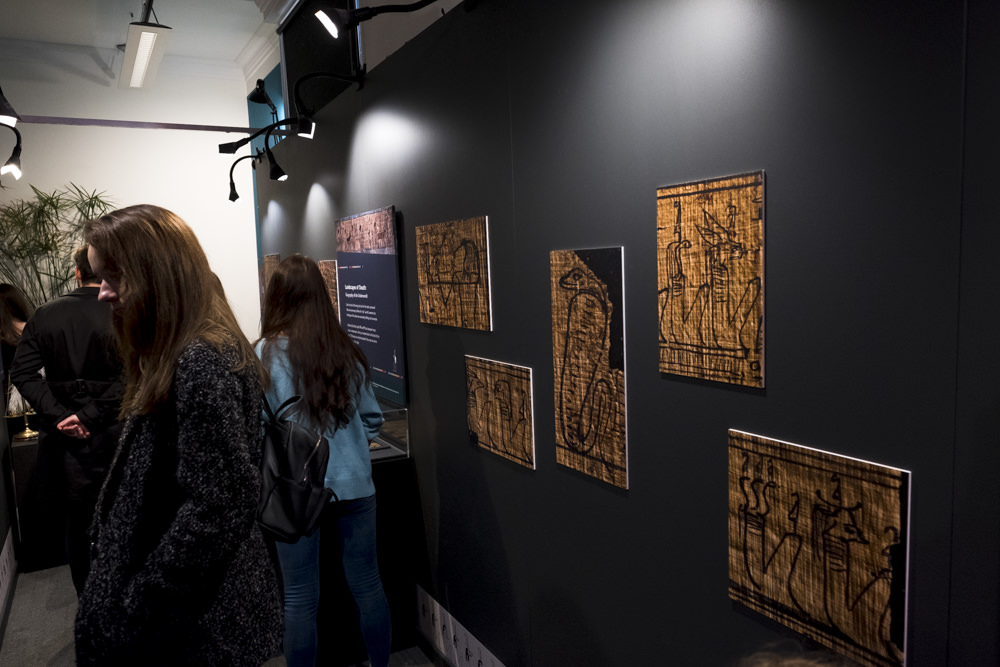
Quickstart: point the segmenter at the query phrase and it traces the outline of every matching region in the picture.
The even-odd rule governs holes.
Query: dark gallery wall
[[[1000,115],[1000,53],[996,37],[1000,32],[1000,4],[991,1],[969,2],[967,89],[965,101],[965,126],[960,275],[955,446],[951,585],[952,601],[949,631],[949,665],[1000,664],[1000,531],[1000,429],[1000,393],[996,385],[1000,374],[1000,356],[993,352],[1000,328],[995,268],[1000,239],[996,205],[1000,129],[996,123]]]
[[[727,598],[727,429],[734,428],[908,470],[912,487],[907,636],[909,665],[999,664],[997,637],[1000,520],[996,336],[994,162],[998,147],[998,9],[990,2],[718,1],[482,0],[452,11],[371,72],[363,89],[349,88],[318,112],[315,140],[287,139],[273,151],[290,179],[277,184],[258,171],[262,252],[334,258],[333,220],[393,204],[401,217],[401,254],[410,397],[410,459],[424,534],[410,546],[415,579],[508,667],[564,665],[724,664],[792,633]],[[766,173],[765,390],[754,390],[660,374],[657,367],[656,187],[763,169]],[[555,464],[549,251],[624,246],[629,490],[620,490]],[[488,334],[418,323],[415,226],[489,215],[494,331]],[[475,448],[466,437],[465,353],[533,368],[537,470],[531,471]]]

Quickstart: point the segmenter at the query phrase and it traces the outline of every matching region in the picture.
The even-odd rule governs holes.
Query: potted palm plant
[[[82,242],[82,227],[85,222],[104,214],[113,208],[113,202],[102,193],[86,190],[74,184],[47,193],[31,185],[35,198],[10,201],[0,206],[0,282],[17,285],[36,307],[57,296],[69,291],[74,274],[73,250]],[[22,420],[27,424],[23,402],[12,406],[10,390],[5,387],[3,410],[5,415],[16,420],[7,424],[9,431],[17,433],[22,430],[17,424]]]

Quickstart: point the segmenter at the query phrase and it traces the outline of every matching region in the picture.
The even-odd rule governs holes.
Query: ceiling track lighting
[[[3,94],[1,87],[0,89],[0,125],[5,125],[9,127],[14,128],[20,117]]]
[[[219,144],[219,153],[224,154],[235,154],[237,150],[246,145],[259,136],[263,135],[283,125],[292,125],[297,123],[298,119],[294,117],[277,121],[257,130],[248,136],[238,141]]]
[[[295,130],[298,135],[304,138],[313,139],[316,124],[311,118],[313,111],[303,104],[300,93],[300,88],[302,84],[311,79],[324,77],[358,84],[358,91],[363,87],[366,74],[366,67],[362,66],[359,74],[352,76],[329,72],[314,72],[304,75],[295,81],[293,88],[293,102],[298,122]]]
[[[338,38],[341,33],[350,31],[355,28],[362,22],[369,20],[382,13],[391,13],[412,12],[423,8],[438,0],[420,0],[414,3],[403,5],[387,5],[371,7],[361,7],[351,10],[335,8],[322,9],[314,13],[316,17],[334,39]]]
[[[253,159],[254,161],[251,166],[255,171],[257,164],[263,159],[264,154],[261,150],[257,150],[256,153],[244,156],[239,158],[232,163],[229,174],[229,180],[230,190],[229,201],[234,202],[240,198],[235,188],[234,175],[234,170],[237,164],[248,159]]]
[[[219,145],[219,152],[225,154],[235,153],[238,149],[259,136],[264,135],[265,139],[263,153],[259,149],[255,155],[241,157],[234,162],[230,169],[230,201],[236,201],[238,197],[232,175],[235,165],[242,160],[252,157],[260,158],[262,155],[267,158],[269,165],[269,175],[272,180],[282,181],[287,180],[287,175],[278,164],[274,157],[270,147],[270,137],[280,127],[284,125],[295,126],[299,123],[298,117],[291,117],[273,123],[238,141]],[[254,168],[256,169],[256,162]]]
[[[15,135],[16,139],[16,143],[10,158],[0,169],[0,176],[11,174],[15,180],[19,180],[22,174],[21,169],[20,160],[22,145],[21,133],[16,128],[11,125],[6,125]]]
[[[123,47],[125,55],[118,82],[118,88],[138,88],[153,80],[161,62],[169,40],[171,27],[149,22],[150,14],[154,16],[152,6],[154,0],[145,0],[140,21],[129,24],[127,38]]]
[[[265,87],[265,81],[262,79],[258,79],[254,90],[247,95],[247,100],[252,103],[265,104],[269,107],[273,121],[277,121],[277,110],[275,105],[268,94]]]

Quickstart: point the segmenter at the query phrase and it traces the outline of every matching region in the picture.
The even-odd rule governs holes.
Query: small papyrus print
[[[325,284],[335,313],[339,320],[338,292],[337,277],[337,260],[318,260],[317,264]]]
[[[623,251],[621,247],[597,249],[552,251],[550,256],[553,333],[553,356],[555,389],[556,457],[558,463],[622,488],[628,488],[625,384]]]
[[[366,253],[371,254],[396,254],[395,217],[394,206],[389,206],[338,220],[336,224],[337,248],[338,252]]]
[[[280,254],[269,254],[263,256],[259,271],[260,285],[260,297],[261,307],[263,311],[264,297],[272,275],[280,262]]]
[[[481,217],[416,227],[419,312],[421,322],[487,331],[492,330],[490,296],[487,218]]]
[[[737,431],[729,430],[729,597],[864,665],[895,666],[904,664],[908,532],[909,472]]]
[[[658,276],[659,366],[661,372],[760,388],[764,386],[763,362],[764,270],[764,172],[753,173],[661,188],[657,189],[657,254]]]
[[[470,356],[466,356],[467,402],[468,425],[470,440],[478,446],[531,469],[535,469],[532,398],[532,380],[530,368]]]

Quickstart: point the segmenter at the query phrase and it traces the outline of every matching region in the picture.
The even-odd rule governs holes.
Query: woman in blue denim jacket
[[[301,395],[300,408],[291,418],[325,434],[330,452],[325,485],[334,490],[337,500],[330,503],[323,524],[336,525],[345,577],[358,608],[363,638],[373,667],[385,667],[388,663],[391,641],[390,613],[377,566],[375,528],[375,491],[371,473],[369,446],[385,421],[371,388],[366,356],[340,326],[316,262],[296,254],[281,261],[266,289],[261,335],[255,348],[271,378],[266,397],[274,409],[293,395]],[[276,543],[284,586],[285,625],[284,652],[288,667],[314,666],[318,643],[317,617],[320,576],[320,530],[291,544]]]

